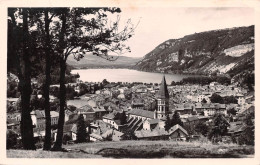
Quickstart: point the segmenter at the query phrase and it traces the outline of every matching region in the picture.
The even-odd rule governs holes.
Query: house
[[[204,123],[210,120],[208,119],[210,118],[203,116],[192,116],[190,117],[185,118],[187,119],[182,119],[184,127],[187,128],[192,128],[196,126],[196,125],[200,123]]]
[[[81,114],[83,114],[84,120],[87,121],[91,122],[95,120],[95,112],[91,106],[87,105],[84,106],[80,108],[76,109],[75,113],[78,115]]]
[[[150,130],[151,131],[158,126],[161,128],[164,128],[165,122],[161,120],[157,119],[152,119],[150,120],[145,120],[143,124],[143,129],[146,130]]]
[[[134,109],[143,109],[144,107],[144,103],[142,99],[132,99],[131,108]]]
[[[187,131],[184,128],[177,124],[169,129],[169,131],[165,131],[165,129],[158,126],[151,131],[142,129],[143,130],[137,131],[135,131],[135,134],[137,138],[141,140],[141,139],[150,140],[170,140],[168,139],[177,140],[186,140],[186,139],[188,135]]]
[[[94,109],[95,115],[95,120],[103,119],[101,118],[106,114],[108,114],[108,110],[107,112],[103,106],[95,106],[97,107],[92,107],[93,111]]]
[[[121,140],[123,135],[125,134],[121,132],[112,128],[112,129],[107,130],[106,132],[102,134],[102,138],[105,139],[109,137],[110,136],[111,136],[111,140],[114,141],[120,141]]]
[[[92,133],[88,136],[90,136],[90,141],[92,142],[103,141],[103,137],[101,135],[94,133]]]
[[[12,106],[16,106],[16,104],[19,98],[7,98],[7,102],[9,102]]]
[[[45,127],[36,127],[34,128],[33,129],[33,134],[35,139],[37,139],[45,137]]]
[[[13,113],[7,113],[7,119],[14,119],[19,122],[21,121],[21,113],[17,112]]]
[[[217,113],[221,113],[225,115],[227,115],[226,105],[225,104],[213,103],[207,104],[207,103],[205,104],[201,103],[197,103],[195,104],[195,108],[197,112],[198,113],[202,113],[203,111],[205,117],[206,116],[213,116]]]
[[[117,98],[120,99],[125,99],[125,94],[124,93],[120,93]]]
[[[176,104],[175,107],[175,111],[179,112],[180,115],[188,114],[192,114],[193,110],[195,109],[193,104],[186,103],[184,104]]]
[[[63,137],[66,136],[70,137],[68,138],[74,141],[76,140],[77,134],[77,125],[75,124],[65,124],[63,128]],[[56,129],[54,132],[54,141],[56,141],[57,131]]]
[[[188,136],[188,132],[181,126],[178,124],[175,125],[169,129],[168,134],[170,141],[171,139],[174,140],[186,140],[187,136]]]
[[[7,129],[10,129],[15,130],[20,129],[20,122],[14,119],[7,119]]]
[[[255,111],[255,107],[256,106],[252,105],[251,106],[247,108],[240,112],[240,114],[242,114],[246,115],[252,113],[256,112]]]
[[[45,122],[46,118],[45,114],[45,110],[35,110],[31,112],[32,125],[33,124],[36,128],[45,128],[45,124],[46,124]],[[52,126],[58,124],[59,113],[55,111],[50,111],[51,123]]]
[[[51,125],[57,125],[58,123],[59,113],[55,111],[50,111],[51,121]]]
[[[121,120],[120,120],[122,113],[115,111],[113,111],[113,112],[103,116],[103,121],[109,125],[110,125],[111,128],[114,128],[118,130],[124,125],[121,124]]]
[[[234,136],[237,137],[241,135],[241,134],[247,127],[243,122],[239,121],[237,122],[230,122],[230,125],[228,129],[228,133],[230,136]]]
[[[212,82],[211,81],[210,86],[216,86],[220,84],[217,82]]]
[[[35,110],[31,112],[31,115],[32,123],[35,127],[36,128],[45,128],[45,111],[43,110]]]
[[[246,103],[246,99],[243,97],[238,97],[237,101],[238,99],[238,104],[241,105],[245,104]]]

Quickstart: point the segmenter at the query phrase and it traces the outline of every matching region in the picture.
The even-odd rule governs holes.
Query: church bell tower
[[[169,93],[167,88],[166,79],[165,81],[165,76],[163,76],[161,84],[159,91],[156,96],[157,104],[157,108],[154,113],[155,113],[154,118],[159,118],[157,119],[165,118],[168,113],[169,115]]]

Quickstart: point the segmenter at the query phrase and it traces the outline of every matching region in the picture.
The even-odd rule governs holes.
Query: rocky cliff
[[[140,70],[152,72],[178,73],[201,74],[227,74],[233,77],[246,71],[250,72],[254,72],[254,26],[250,26],[248,27],[241,27],[218,30],[209,31],[188,35],[178,39],[170,39],[160,44],[150,52],[144,56],[144,58],[136,64],[134,68]]]

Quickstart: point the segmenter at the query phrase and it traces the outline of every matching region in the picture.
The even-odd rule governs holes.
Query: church
[[[149,111],[141,109],[133,109],[128,112],[128,119],[127,124],[129,129],[136,131],[142,129],[149,130],[154,127],[157,126],[162,127],[163,129],[166,118],[167,115],[170,114],[169,105],[169,94],[166,83],[165,76],[163,76],[161,83],[160,89],[156,95],[156,99],[157,105],[156,109],[153,111]]]

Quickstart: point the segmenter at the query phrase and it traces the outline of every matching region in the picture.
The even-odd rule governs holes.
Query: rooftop
[[[153,119],[154,117],[154,112],[140,109],[133,109],[127,112],[129,114],[140,116],[149,118]]]

